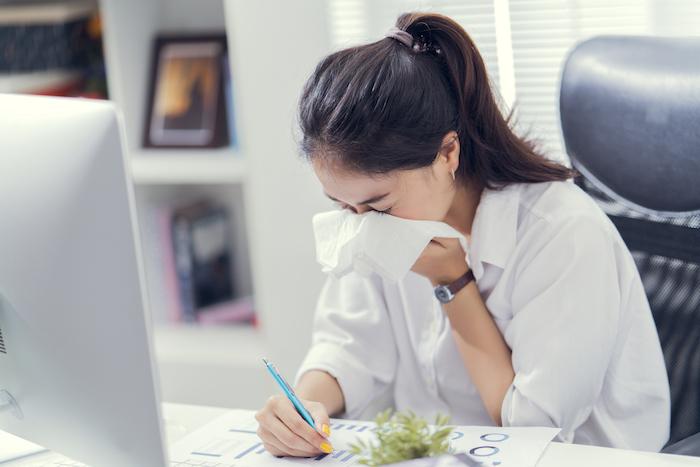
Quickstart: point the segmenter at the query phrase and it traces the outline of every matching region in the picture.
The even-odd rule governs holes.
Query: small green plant
[[[450,419],[444,415],[437,415],[433,428],[423,419],[411,411],[392,413],[392,409],[387,409],[377,415],[375,421],[377,425],[376,436],[377,442],[367,442],[358,438],[356,443],[350,445],[351,452],[359,457],[359,463],[372,467],[418,458],[435,456],[451,452],[449,441],[449,436],[455,427],[447,426]]]

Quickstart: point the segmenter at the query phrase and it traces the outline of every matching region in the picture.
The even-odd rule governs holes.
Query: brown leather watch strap
[[[452,294],[455,295],[463,288],[471,282],[475,280],[475,278],[471,269],[469,269],[465,274],[451,283],[447,286]]]

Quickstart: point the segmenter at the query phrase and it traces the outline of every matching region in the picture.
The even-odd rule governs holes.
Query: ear
[[[452,130],[443,137],[441,148],[438,154],[438,158],[442,158],[446,164],[449,171],[452,172],[457,170],[459,166],[460,145],[458,135],[456,131]]]

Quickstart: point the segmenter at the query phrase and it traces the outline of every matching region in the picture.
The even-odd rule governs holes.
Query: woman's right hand
[[[324,453],[330,453],[333,449],[328,439],[330,432],[330,420],[324,405],[316,401],[300,400],[307,409],[318,426],[316,430],[309,425],[296,410],[289,399],[281,395],[276,395],[269,398],[264,407],[256,413],[255,417],[259,424],[257,433],[267,451],[276,456],[312,457]]]

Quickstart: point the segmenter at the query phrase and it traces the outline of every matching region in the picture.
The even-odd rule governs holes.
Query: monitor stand
[[[18,419],[23,419],[23,414],[21,410],[19,405],[11,394],[7,390],[0,389],[0,413],[8,411]]]

